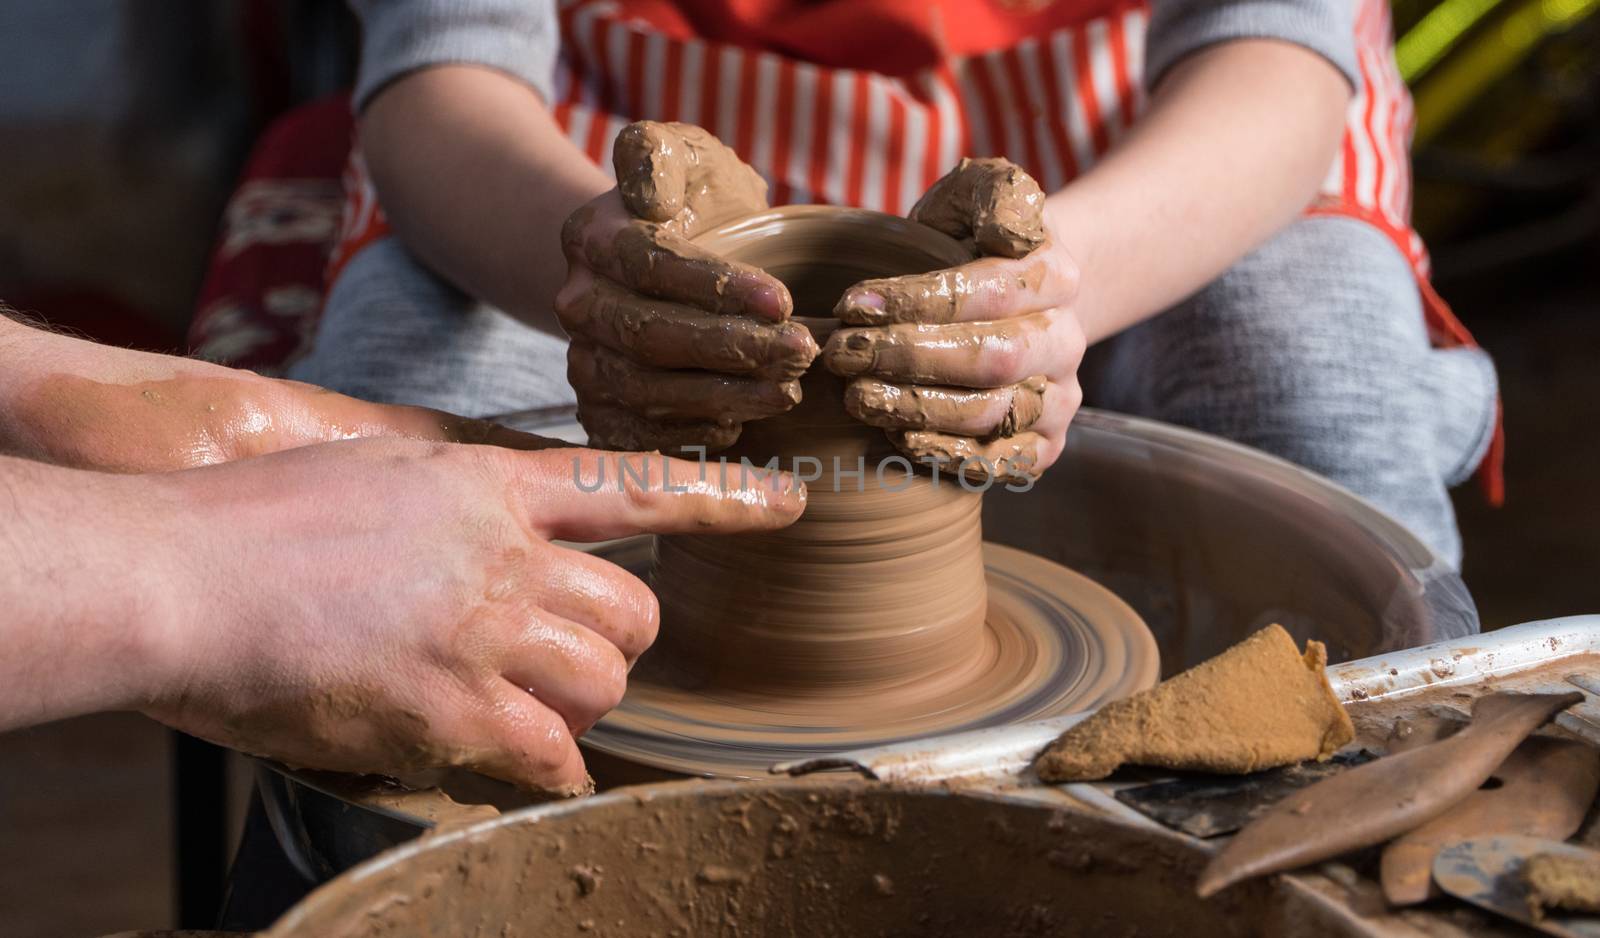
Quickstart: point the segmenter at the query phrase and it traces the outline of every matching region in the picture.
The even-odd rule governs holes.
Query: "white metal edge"
[[[1330,666],[1327,673],[1335,693],[1343,702],[1402,696],[1432,687],[1471,683],[1540,666],[1560,658],[1600,653],[1600,614],[1539,621]],[[877,780],[918,782],[1016,780],[1040,750],[1069,726],[1081,721],[1089,714],[1079,713],[1038,721],[924,739],[773,765],[773,773],[796,775],[827,769],[849,768]]]

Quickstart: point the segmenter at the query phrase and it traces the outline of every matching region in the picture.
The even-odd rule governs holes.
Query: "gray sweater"
[[[365,27],[355,101],[362,108],[378,90],[409,71],[435,64],[468,63],[494,68],[521,79],[550,101],[560,38],[554,0],[350,0]],[[1207,46],[1235,39],[1270,38],[1300,45],[1326,58],[1344,74],[1353,87],[1360,87],[1353,33],[1353,4],[1348,0],[1152,0],[1152,14],[1147,36],[1145,84],[1151,87],[1178,59]]]

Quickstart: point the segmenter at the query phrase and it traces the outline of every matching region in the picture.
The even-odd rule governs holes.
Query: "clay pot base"
[[[584,745],[628,762],[691,775],[763,777],[772,763],[1081,711],[1155,685],[1160,665],[1155,640],[1140,617],[1110,591],[1066,568],[1016,549],[985,543],[984,554],[989,600],[982,654],[947,671],[903,682],[817,688],[815,692],[780,696],[706,685],[690,667],[651,652],[634,668],[625,700],[583,738]],[[651,562],[651,541],[647,536],[606,545],[595,552],[639,575],[647,573]]]

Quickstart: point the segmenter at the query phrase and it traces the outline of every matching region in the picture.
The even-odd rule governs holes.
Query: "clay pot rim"
[[[978,255],[973,247],[924,224],[899,216],[868,209],[822,204],[799,204],[779,206],[722,222],[697,234],[690,242],[719,254],[728,254],[747,263],[737,256],[740,250],[777,235],[808,229],[814,231],[832,229],[845,239],[870,235],[875,239],[895,242],[904,247],[919,250],[940,262],[940,266],[955,266],[975,260]],[[839,320],[828,316],[792,315],[791,320],[805,326],[820,343],[839,327]]]
[[[698,233],[691,242],[722,254],[796,227],[818,229],[832,228],[848,233],[872,231],[874,237],[893,240],[908,247],[919,249],[950,267],[976,259],[978,255],[969,242],[963,242],[931,227],[904,217],[867,209],[833,205],[801,204],[774,207],[749,215],[728,220]]]
[[[569,815],[601,810],[620,803],[642,807],[658,801],[724,797],[733,794],[760,794],[764,788],[798,794],[808,791],[835,791],[856,795],[909,795],[915,797],[968,799],[1000,805],[1040,806],[1024,790],[984,785],[950,788],[911,781],[882,781],[850,773],[759,779],[684,779],[625,786],[585,797],[535,804],[471,823],[439,829],[388,849],[314,887],[257,938],[301,938],[306,925],[316,925],[323,906],[340,902],[345,891],[364,889],[363,880],[374,879],[426,853],[460,842],[495,836],[504,828],[519,828],[544,822],[558,822]],[[1139,825],[1129,817],[1067,808],[1069,813],[1079,813],[1088,820],[1148,835],[1173,850],[1197,855],[1203,852],[1192,839],[1164,827]]]

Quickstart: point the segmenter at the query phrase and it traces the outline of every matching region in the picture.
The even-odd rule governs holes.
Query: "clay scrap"
[[[1530,911],[1535,920],[1541,920],[1548,909],[1580,913],[1600,913],[1600,853],[1583,857],[1567,854],[1543,853],[1530,856],[1521,868],[1521,875]]]
[[[1132,764],[1233,774],[1242,774],[1313,759],[1325,760],[1355,736],[1351,722],[1326,678],[1326,647],[1310,640],[1303,654],[1285,629],[1273,624],[1219,655],[1144,692],[1104,706],[1087,720],[1067,730],[1035,760],[1039,777],[1047,783],[1103,779],[1121,765]]]

